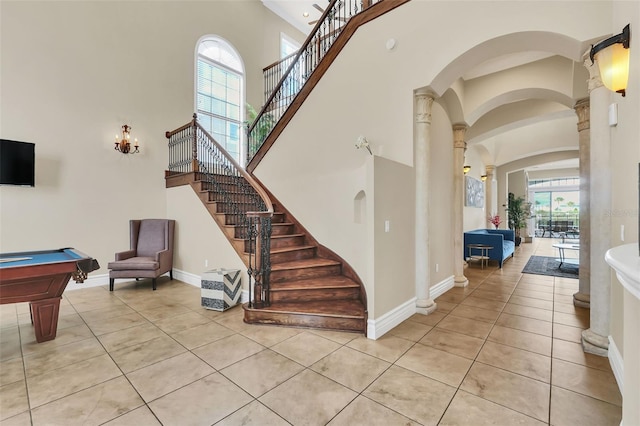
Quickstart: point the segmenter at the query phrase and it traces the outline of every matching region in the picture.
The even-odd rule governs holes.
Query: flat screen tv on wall
[[[35,143],[14,141],[12,140],[0,139],[0,185],[12,185],[35,186]]]

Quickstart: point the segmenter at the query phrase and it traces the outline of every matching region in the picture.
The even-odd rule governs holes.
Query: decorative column
[[[416,233],[415,237],[416,301],[416,312],[427,315],[436,310],[437,306],[430,296],[429,229],[428,225],[429,215],[429,169],[431,137],[431,114],[434,96],[425,90],[415,91],[415,130],[414,153],[415,183],[415,225]]]
[[[453,174],[454,178],[453,201],[453,228],[454,250],[454,285],[457,287],[465,287],[469,284],[468,280],[464,275],[464,258],[463,235],[464,175],[463,168],[464,164],[464,155],[466,148],[466,143],[464,139],[467,128],[465,124],[457,124],[453,126],[453,145],[454,149],[453,158]]]
[[[487,177],[485,184],[485,212],[487,217],[492,216],[498,212],[494,208],[495,177],[495,171],[496,167],[493,165],[489,165],[485,167],[485,173]]]
[[[590,187],[589,205],[590,213],[590,259],[589,263],[590,271],[590,328],[582,332],[582,341],[583,349],[587,352],[602,356],[608,356],[608,337],[610,330],[610,301],[611,273],[605,261],[605,253],[611,246],[611,219],[610,215],[612,187],[611,183],[610,140],[608,121],[608,106],[610,102],[610,91],[604,87],[599,75],[598,67],[589,60],[587,56],[584,63],[590,74],[589,84],[590,102],[590,112],[589,116],[590,128],[589,183]]]
[[[590,102],[589,97],[578,101],[574,107],[578,118],[577,126],[579,138],[579,159],[580,181],[580,201],[579,222],[580,226],[579,277],[579,291],[573,295],[573,302],[575,306],[589,308],[590,306],[590,246],[591,242],[590,233],[590,174]]]

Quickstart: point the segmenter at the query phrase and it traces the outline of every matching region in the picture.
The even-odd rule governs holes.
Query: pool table
[[[63,249],[27,252],[9,253],[0,254],[0,304],[5,304],[23,302],[30,302],[31,319],[35,329],[36,341],[39,343],[55,339],[56,335],[61,296],[72,276],[77,282],[84,282],[87,274],[99,268],[98,261],[72,248]]]

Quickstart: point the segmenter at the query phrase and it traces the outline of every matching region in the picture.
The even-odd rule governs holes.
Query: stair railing
[[[372,5],[383,0],[330,0],[329,4],[298,52],[295,56],[275,87],[254,121],[249,125],[247,141],[247,165],[260,148],[277,122],[292,103],[302,87],[320,63],[348,20]],[[287,58],[287,62],[291,59]]]
[[[248,254],[249,294],[249,305],[258,309],[269,305],[270,252],[271,222],[273,214],[273,206],[269,197],[262,187],[257,183],[197,121],[197,115],[194,113],[192,121],[173,131],[166,132],[166,136],[169,140],[169,156],[168,175],[187,173],[195,173],[203,188],[215,194],[218,212],[225,213],[226,225],[235,225],[235,237],[245,240],[245,250]]]

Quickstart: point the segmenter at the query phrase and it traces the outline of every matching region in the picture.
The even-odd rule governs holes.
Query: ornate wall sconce
[[[357,140],[356,147],[358,149],[362,148],[366,148],[371,155],[373,155],[368,141],[365,136],[360,135]]]
[[[464,165],[463,168],[463,172],[465,175],[471,170],[471,166],[467,165]]]
[[[481,181],[484,182],[487,180],[487,175],[482,175],[481,177]]]
[[[126,124],[122,126],[122,135],[120,138],[117,134],[115,137],[115,150],[124,154],[132,154],[139,153],[139,146],[137,138],[134,141],[133,151],[131,150],[130,135],[131,127]]]
[[[619,93],[624,97],[626,93],[629,71],[629,61],[630,53],[629,49],[630,41],[630,24],[626,25],[621,33],[604,40],[593,46],[590,51],[590,57],[592,64],[597,60],[602,82],[609,90]]]

